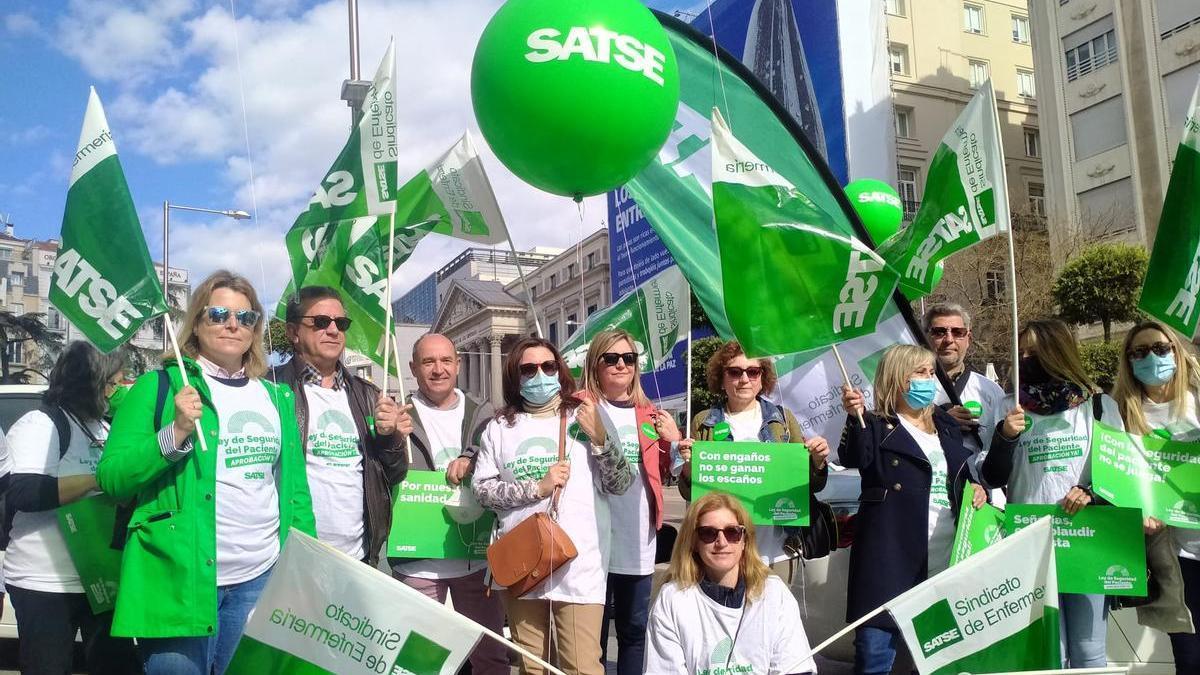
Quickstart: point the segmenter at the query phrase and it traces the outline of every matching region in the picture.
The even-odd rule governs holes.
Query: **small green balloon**
[[[942,279],[944,272],[944,261],[940,261],[934,268],[932,275],[933,288],[935,289]],[[913,301],[919,300],[923,295],[918,292],[909,290],[903,287],[898,287],[901,292],[908,300]]]
[[[853,181],[846,186],[845,191],[848,198],[873,240],[872,245],[877,246],[895,234],[899,229],[904,213],[903,204],[896,190],[885,182],[875,179],[864,178]]]
[[[523,180],[544,191],[576,198],[602,193],[625,183],[653,160],[672,130],[679,102],[679,71],[667,33],[651,12],[637,0],[595,0],[567,2],[560,0],[508,0],[487,24],[476,49],[471,74],[472,103],[480,130],[501,162]]]

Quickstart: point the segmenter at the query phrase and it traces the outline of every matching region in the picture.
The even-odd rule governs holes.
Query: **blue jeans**
[[[1060,630],[1064,667],[1077,668],[1102,667],[1106,665],[1106,632],[1107,606],[1104,595],[1059,594],[1060,611]]]
[[[898,648],[902,648],[903,642],[898,629],[886,629],[868,626],[863,626],[856,629],[854,642],[855,648],[855,662],[854,669],[855,675],[873,675],[890,673],[895,660]]]
[[[223,673],[230,662],[249,616],[271,575],[269,570],[259,576],[244,582],[217,587],[217,629],[214,636],[162,638],[141,638],[137,640],[146,675],[207,675]]]
[[[643,671],[649,604],[653,575],[630,575],[610,573],[608,576],[605,613],[601,633],[602,664],[607,661],[607,651],[609,624],[610,619],[615,620],[618,646],[617,675],[641,675]]]

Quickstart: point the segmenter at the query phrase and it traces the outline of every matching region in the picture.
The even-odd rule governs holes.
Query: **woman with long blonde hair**
[[[999,453],[994,447],[982,463],[982,476],[990,487],[1007,487],[1008,502],[1019,504],[1060,504],[1067,515],[1072,516],[1092,502],[1090,459],[1092,430],[1094,420],[1123,430],[1124,426],[1117,403],[1094,384],[1082,365],[1075,339],[1067,325],[1057,318],[1030,321],[1018,335],[1020,389],[1017,393],[1020,406],[1032,422],[1013,447]],[[1071,669],[1106,666],[1106,603],[1103,594],[1059,594],[1064,646],[1063,657]]]
[[[937,391],[933,353],[920,345],[895,345],[886,351],[879,362],[874,381],[874,411],[865,410],[863,393],[844,387],[842,401],[848,416],[838,457],[845,466],[859,469],[861,485],[860,507],[855,519],[855,539],[850,558],[846,621],[854,621],[948,567],[955,530],[955,520],[965,499],[978,509],[986,500],[985,492],[971,473],[971,450],[965,446],[957,419],[933,404]],[[870,674],[890,672],[903,641],[894,622],[885,612],[867,621],[855,633],[855,672]],[[1012,411],[991,437],[991,448],[1010,443],[1020,432],[1021,414]]]
[[[680,527],[665,581],[649,615],[645,673],[682,675],[705,672],[797,674],[817,671],[797,604],[786,584],[764,564],[756,547],[755,528],[745,507],[733,496],[716,492],[707,494],[691,504]]]
[[[585,391],[581,396],[598,402],[600,414],[619,438],[621,447],[635,476],[631,486],[622,494],[606,494],[611,516],[611,540],[606,593],[606,611],[601,634],[602,658],[607,659],[609,619],[614,620],[617,637],[617,675],[640,675],[643,671],[647,617],[657,549],[657,535],[664,522],[663,478],[669,474],[672,443],[681,440],[681,435],[670,413],[654,407],[641,388],[639,363],[649,357],[629,333],[618,328],[599,332],[593,339],[587,352],[584,375]]]
[[[1128,431],[1143,435],[1157,435],[1172,440],[1190,442],[1200,441],[1200,365],[1191,350],[1175,332],[1155,321],[1146,321],[1135,326],[1126,334],[1113,393]],[[1169,633],[1177,672],[1200,672],[1200,637],[1193,630],[1200,617],[1200,530],[1171,527],[1164,530],[1163,523],[1155,518],[1146,518],[1147,564],[1159,579],[1160,597],[1148,606],[1138,608],[1139,623]]]

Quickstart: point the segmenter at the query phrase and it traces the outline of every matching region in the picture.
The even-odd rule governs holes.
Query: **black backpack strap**
[[[66,414],[61,407],[43,403],[38,409],[48,416],[52,421],[58,434],[59,442],[59,455],[60,461],[65,455],[70,445],[72,433],[70,423]]]

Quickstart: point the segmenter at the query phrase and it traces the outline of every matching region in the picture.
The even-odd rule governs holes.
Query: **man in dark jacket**
[[[390,530],[392,511],[391,488],[402,481],[408,470],[404,439],[412,430],[412,421],[407,411],[369,382],[348,372],[341,363],[350,322],[337,291],[329,287],[304,287],[288,303],[286,311],[287,335],[294,348],[294,358],[272,371],[275,381],[288,384],[295,392],[297,420],[306,457],[308,478],[319,539],[374,567]]]
[[[490,406],[480,404],[456,387],[460,360],[453,342],[443,335],[431,333],[421,336],[414,345],[410,367],[418,383],[418,389],[409,400],[413,421],[411,440],[413,470],[445,471],[448,484],[457,486],[472,472],[480,433],[493,414]],[[444,602],[449,592],[456,611],[497,633],[503,630],[504,612],[499,593],[488,594],[485,575],[486,562],[482,560],[389,558],[394,577],[438,602]],[[484,638],[469,656],[473,675],[507,675],[510,671],[506,650],[500,642]],[[462,497],[473,500],[468,487]]]

